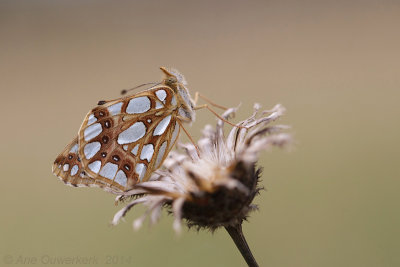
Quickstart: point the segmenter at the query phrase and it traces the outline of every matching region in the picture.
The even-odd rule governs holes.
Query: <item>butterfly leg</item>
[[[196,149],[196,150],[199,156],[200,154],[200,152],[198,147],[191,136],[188,132],[184,127],[181,122],[184,121],[189,120],[186,118],[178,116],[178,120],[177,121],[189,139]]]
[[[211,112],[218,118],[228,124],[234,127],[241,128],[248,128],[243,126],[237,125],[236,125],[232,123],[220,116],[217,112],[210,108],[208,104],[203,104],[205,105],[202,105],[194,107],[194,110],[202,109],[205,108],[209,110]]]
[[[229,109],[225,107],[217,104],[213,102],[209,99],[202,95],[198,92],[196,92],[195,95],[194,103],[196,107],[199,98],[201,98],[207,102],[211,105],[218,108],[225,110]]]

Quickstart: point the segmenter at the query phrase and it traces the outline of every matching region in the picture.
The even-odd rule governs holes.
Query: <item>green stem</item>
[[[259,267],[247,243],[242,231],[242,227],[241,224],[239,224],[235,226],[229,226],[225,227],[225,228],[233,240],[235,244],[239,250],[249,267]]]

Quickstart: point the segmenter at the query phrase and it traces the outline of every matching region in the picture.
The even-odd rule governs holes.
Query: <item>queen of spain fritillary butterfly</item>
[[[96,186],[115,193],[119,193],[130,189],[136,184],[149,179],[152,172],[159,168],[174,144],[179,134],[183,122],[193,122],[195,118],[195,103],[189,95],[185,78],[177,70],[160,67],[166,76],[159,84],[149,89],[136,94],[109,101],[102,101],[86,115],[78,134],[56,159],[53,164],[53,174],[69,185],[77,187],[82,186]]]

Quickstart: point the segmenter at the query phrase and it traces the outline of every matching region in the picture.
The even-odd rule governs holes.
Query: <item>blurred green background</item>
[[[289,151],[274,150],[263,154],[258,164],[264,167],[263,184],[267,190],[254,200],[260,207],[244,225],[244,230],[254,254],[261,266],[400,266],[399,165],[400,137],[400,3],[396,1],[234,1],[49,1],[8,1],[0,0],[0,79],[2,124],[1,128],[0,245],[0,266],[26,259],[24,263],[58,265],[56,259],[77,258],[86,259],[101,266],[112,263],[117,266],[245,266],[244,261],[224,230],[215,233],[188,231],[177,237],[173,231],[171,217],[164,213],[161,222],[154,227],[133,231],[131,221],[144,211],[139,208],[130,213],[125,223],[112,228],[108,224],[119,207],[114,207],[114,196],[97,189],[67,187],[51,174],[51,165],[56,156],[77,132],[86,112],[97,104],[98,100],[118,97],[120,90],[143,83],[160,80],[159,66],[174,66],[186,75],[192,93],[199,91],[226,107],[243,103],[237,119],[245,118],[251,113],[253,102],[261,102],[266,109],[280,102],[289,110],[281,122],[290,125],[296,142]],[[204,124],[216,122],[214,116],[206,111],[199,111],[197,120],[189,130],[197,139]]]

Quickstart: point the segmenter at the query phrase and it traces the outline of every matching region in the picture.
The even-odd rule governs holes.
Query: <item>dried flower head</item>
[[[276,105],[272,110],[260,112],[260,105],[255,104],[253,114],[247,119],[239,123],[237,127],[232,128],[226,138],[224,134],[224,122],[219,119],[215,128],[209,125],[204,128],[202,137],[198,142],[197,147],[192,144],[180,144],[185,153],[171,152],[164,164],[162,169],[153,174],[150,180],[139,184],[133,189],[117,197],[117,201],[133,197],[132,201],[115,215],[112,223],[117,224],[133,206],[141,203],[148,207],[145,213],[134,221],[134,229],[140,228],[146,217],[150,217],[150,222],[155,223],[159,218],[163,207],[168,207],[174,215],[174,229],[179,232],[183,218],[189,227],[206,228],[212,230],[222,226],[226,228],[238,226],[256,206],[251,204],[255,196],[259,191],[258,183],[260,175],[260,170],[256,165],[260,152],[273,146],[283,146],[291,140],[289,134],[281,132],[288,126],[269,124],[283,115],[285,109],[280,105]],[[236,112],[238,108],[230,108],[221,116],[228,121]]]

